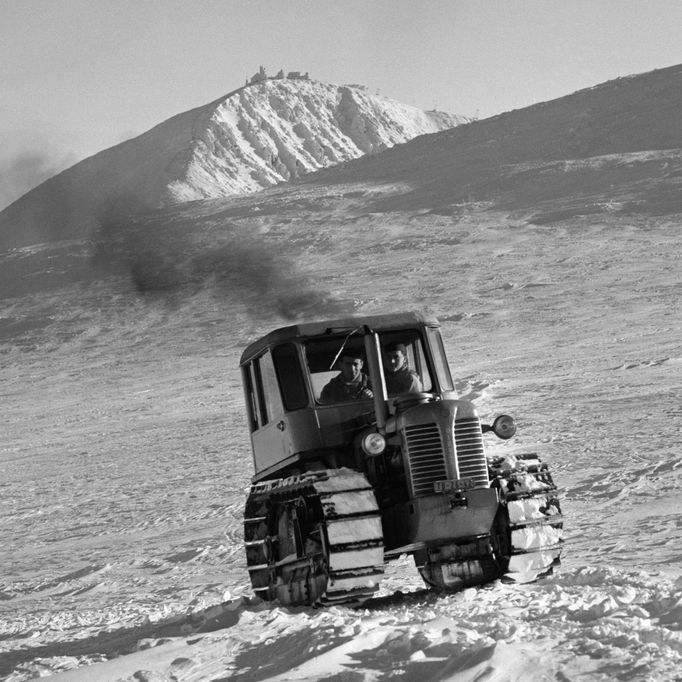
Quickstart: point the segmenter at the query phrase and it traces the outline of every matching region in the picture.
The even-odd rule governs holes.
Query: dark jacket
[[[330,381],[322,390],[319,402],[326,403],[344,402],[354,400],[372,398],[373,394],[370,387],[368,376],[365,374],[361,374],[360,381],[349,384],[342,380],[342,376],[339,374]]]
[[[421,382],[417,373],[405,366],[393,373],[385,372],[386,385],[389,396],[405,393],[417,393],[423,390]]]

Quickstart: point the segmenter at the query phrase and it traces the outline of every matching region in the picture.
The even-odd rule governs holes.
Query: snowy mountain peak
[[[97,227],[103,215],[127,213],[183,202],[253,192],[307,173],[385,149],[423,134],[437,132],[466,122],[465,118],[438,112],[426,112],[384,97],[369,94],[363,87],[334,85],[303,78],[268,78],[250,83],[209,104],[175,116],[139,136],[86,159],[30,191],[0,213],[0,242],[16,245],[86,234]]]
[[[243,87],[205,110],[197,133],[190,141],[182,165],[173,169],[176,176],[168,184],[165,200],[171,203],[257,191],[268,186],[297,178],[303,174],[379,151],[426,133],[436,132],[463,123],[466,119],[436,112],[425,112],[386,98],[371,95],[360,86],[339,86],[306,79],[269,79]]]

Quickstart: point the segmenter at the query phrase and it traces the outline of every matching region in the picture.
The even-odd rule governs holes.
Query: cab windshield
[[[364,347],[364,338],[360,329],[345,335],[311,340],[304,343],[305,355],[316,404],[348,402],[355,400],[372,400],[372,390]],[[379,332],[380,345],[389,398],[408,392],[430,392],[434,387],[420,335],[417,330]]]

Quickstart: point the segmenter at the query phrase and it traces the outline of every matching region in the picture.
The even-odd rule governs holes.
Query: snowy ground
[[[481,205],[462,205],[448,212],[368,213],[361,208],[369,190],[357,187],[326,201],[301,188],[292,214],[277,210],[278,192],[231,210],[193,206],[174,216],[178,227],[155,244],[167,260],[149,276],[183,280],[186,285],[164,292],[135,293],[127,276],[113,274],[103,281],[64,283],[41,291],[40,280],[59,279],[46,252],[29,249],[11,254],[14,263],[43,264],[31,294],[2,301],[0,372],[3,413],[0,449],[0,678],[14,682],[57,672],[60,680],[450,679],[455,680],[682,680],[682,554],[680,425],[682,372],[679,220],[666,216],[596,214],[535,226],[520,213],[492,211]],[[476,401],[484,418],[506,411],[517,418],[520,433],[509,443],[489,442],[500,451],[537,452],[549,463],[562,492],[567,542],[561,569],[541,582],[519,585],[501,583],[444,597],[425,591],[409,558],[390,564],[380,597],[361,609],[286,609],[257,602],[250,593],[241,544],[242,505],[252,470],[237,363],[245,343],[285,321],[270,304],[255,305],[263,296],[298,305],[307,317],[325,317],[325,298],[363,313],[425,308],[441,319],[460,393]],[[205,274],[206,262],[191,258],[209,244],[225,258],[220,225],[230,223],[234,234],[258,230],[270,262],[268,290],[254,288],[249,269],[222,278]],[[204,227],[199,245],[178,236],[189,217]]]

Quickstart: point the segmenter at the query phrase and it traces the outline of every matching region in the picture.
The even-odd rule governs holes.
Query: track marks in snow
[[[619,365],[613,368],[615,370],[630,370],[644,368],[658,367],[670,363],[678,363],[682,362],[682,357],[666,357],[658,359],[645,360],[634,362],[630,362]]]

